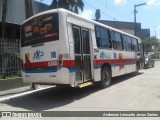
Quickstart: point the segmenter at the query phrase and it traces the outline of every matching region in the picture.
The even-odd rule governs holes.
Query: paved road
[[[130,111],[128,110],[135,111],[160,111],[160,61],[156,61],[155,66],[156,67],[148,69],[142,70],[140,71],[139,75],[134,76],[136,75],[131,74],[115,78],[112,81],[112,86],[108,88],[101,90],[97,88],[93,87],[87,87],[82,89],[70,88],[56,89],[58,88],[52,88],[45,90],[37,92],[23,96],[11,99],[11,100],[4,101],[0,103],[0,111],[4,111],[19,110],[17,111],[26,110],[46,110],[57,111],[72,110],[85,111],[89,110],[94,111],[94,110],[99,111],[118,111],[116,110],[125,111]]]

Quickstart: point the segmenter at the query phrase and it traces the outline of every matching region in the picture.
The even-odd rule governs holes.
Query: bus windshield
[[[51,13],[53,14],[48,14],[36,17],[24,23],[21,27],[21,46],[23,47],[31,45],[34,45],[47,42],[52,41],[59,40],[59,24],[58,13]]]

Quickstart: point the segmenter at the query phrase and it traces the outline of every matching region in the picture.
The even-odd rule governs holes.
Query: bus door
[[[90,30],[79,27],[73,26],[73,30],[74,46],[75,62],[76,75],[76,79],[77,83],[81,83],[91,80],[91,60],[90,43],[90,36],[89,31]]]

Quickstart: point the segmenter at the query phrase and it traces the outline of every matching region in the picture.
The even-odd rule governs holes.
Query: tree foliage
[[[142,40],[143,47],[144,45],[144,51],[147,52],[152,52],[152,46],[154,46],[154,48],[156,51],[160,50],[160,40],[158,38],[154,37],[147,37],[149,38],[144,38],[146,39]]]
[[[83,11],[84,5],[83,0],[52,0],[52,2],[49,8],[50,9],[63,8],[78,14],[80,9],[82,11]]]

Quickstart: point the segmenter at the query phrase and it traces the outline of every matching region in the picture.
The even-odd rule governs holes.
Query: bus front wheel
[[[105,88],[110,86],[111,82],[111,70],[107,67],[103,67],[101,73],[101,80],[99,84],[101,88]]]

